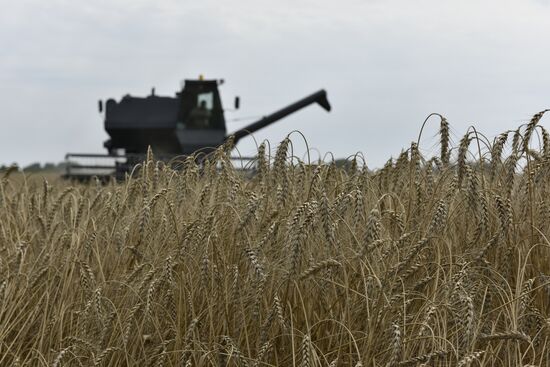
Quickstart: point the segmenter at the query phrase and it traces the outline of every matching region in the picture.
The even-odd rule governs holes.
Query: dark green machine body
[[[153,91],[150,96],[142,98],[138,97],[125,96],[117,103],[113,98],[107,101],[105,107],[105,129],[111,138],[104,143],[110,154],[114,154],[121,149],[126,154],[145,153],[150,145],[154,152],[163,155],[187,155],[208,147],[215,147],[223,143],[226,135],[226,127],[221,99],[218,90],[218,82],[214,80],[186,80],[184,88],[173,97],[166,97],[156,96]]]
[[[150,146],[156,156],[167,158],[190,155],[198,152],[209,153],[224,143],[232,135],[235,144],[241,139],[315,102],[329,112],[331,108],[325,90],[320,90],[250,124],[232,133],[227,134],[224,111],[218,89],[221,82],[214,80],[201,80],[185,80],[183,88],[172,97],[157,96],[152,89],[150,96],[142,97],[125,96],[119,101],[112,99],[106,100],[104,127],[110,138],[103,145],[108,151],[108,155],[94,154],[66,154],[67,171],[66,176],[84,179],[93,176],[114,176],[121,177],[143,159]],[[238,97],[235,101],[235,109],[239,107]],[[100,112],[104,105],[100,100]],[[96,164],[100,160],[107,163]]]

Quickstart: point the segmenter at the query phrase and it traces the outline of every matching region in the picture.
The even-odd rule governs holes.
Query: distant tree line
[[[16,163],[9,165],[4,164],[0,165],[0,172],[14,169],[18,171],[31,172],[56,171],[61,171],[65,170],[66,163],[62,162],[56,164],[56,163],[47,162],[43,164],[39,162],[34,162],[22,168]]]

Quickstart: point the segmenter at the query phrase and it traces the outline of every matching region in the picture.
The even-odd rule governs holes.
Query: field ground
[[[244,180],[229,164],[223,148],[214,155],[222,170],[212,164],[199,169],[191,158],[179,173],[148,157],[138,176],[118,184],[72,184],[52,177],[28,179],[15,175],[0,180],[0,366],[475,366],[550,366],[550,137],[539,123],[544,113],[539,113],[527,124],[488,143],[472,129],[453,148],[446,119],[436,116],[428,123],[440,123],[440,154],[424,158],[415,143],[377,172],[367,171],[358,155],[345,170],[333,164],[310,165],[287,158],[291,142],[284,139],[271,160],[260,146],[257,176]]]

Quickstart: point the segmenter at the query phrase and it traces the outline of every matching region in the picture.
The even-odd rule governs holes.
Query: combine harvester
[[[155,95],[154,88],[148,97],[134,97],[127,95],[118,102],[113,99],[106,100],[105,106],[99,100],[99,112],[105,111],[104,127],[110,138],[103,143],[109,154],[80,154],[70,153],[66,155],[66,178],[86,181],[93,177],[105,180],[111,177],[122,179],[138,164],[143,161],[150,146],[158,159],[168,161],[200,152],[207,154],[223,144],[233,135],[235,144],[241,139],[313,103],[317,103],[327,111],[332,110],[325,91],[320,90],[232,133],[227,134],[224,111],[218,89],[224,80],[204,80],[200,76],[198,80],[185,80],[183,88],[173,97],[163,97]],[[234,108],[239,109],[239,97],[235,97]]]

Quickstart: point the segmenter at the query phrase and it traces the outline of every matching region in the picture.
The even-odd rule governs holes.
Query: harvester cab
[[[290,105],[262,118],[231,134],[227,134],[224,112],[218,88],[224,82],[216,80],[205,80],[201,77],[197,80],[185,80],[182,89],[173,97],[157,96],[153,88],[149,96],[144,97],[124,96],[119,102],[110,98],[104,103],[99,101],[99,110],[104,113],[104,127],[110,138],[103,143],[109,154],[66,154],[67,178],[88,179],[94,176],[106,177],[113,176],[121,178],[143,159],[150,146],[156,156],[166,160],[179,156],[187,156],[198,152],[209,153],[224,143],[232,135],[235,144],[241,139],[313,103],[317,103],[329,112],[331,108],[324,89],[312,94]],[[238,96],[235,100],[235,109],[239,107],[240,102]]]

